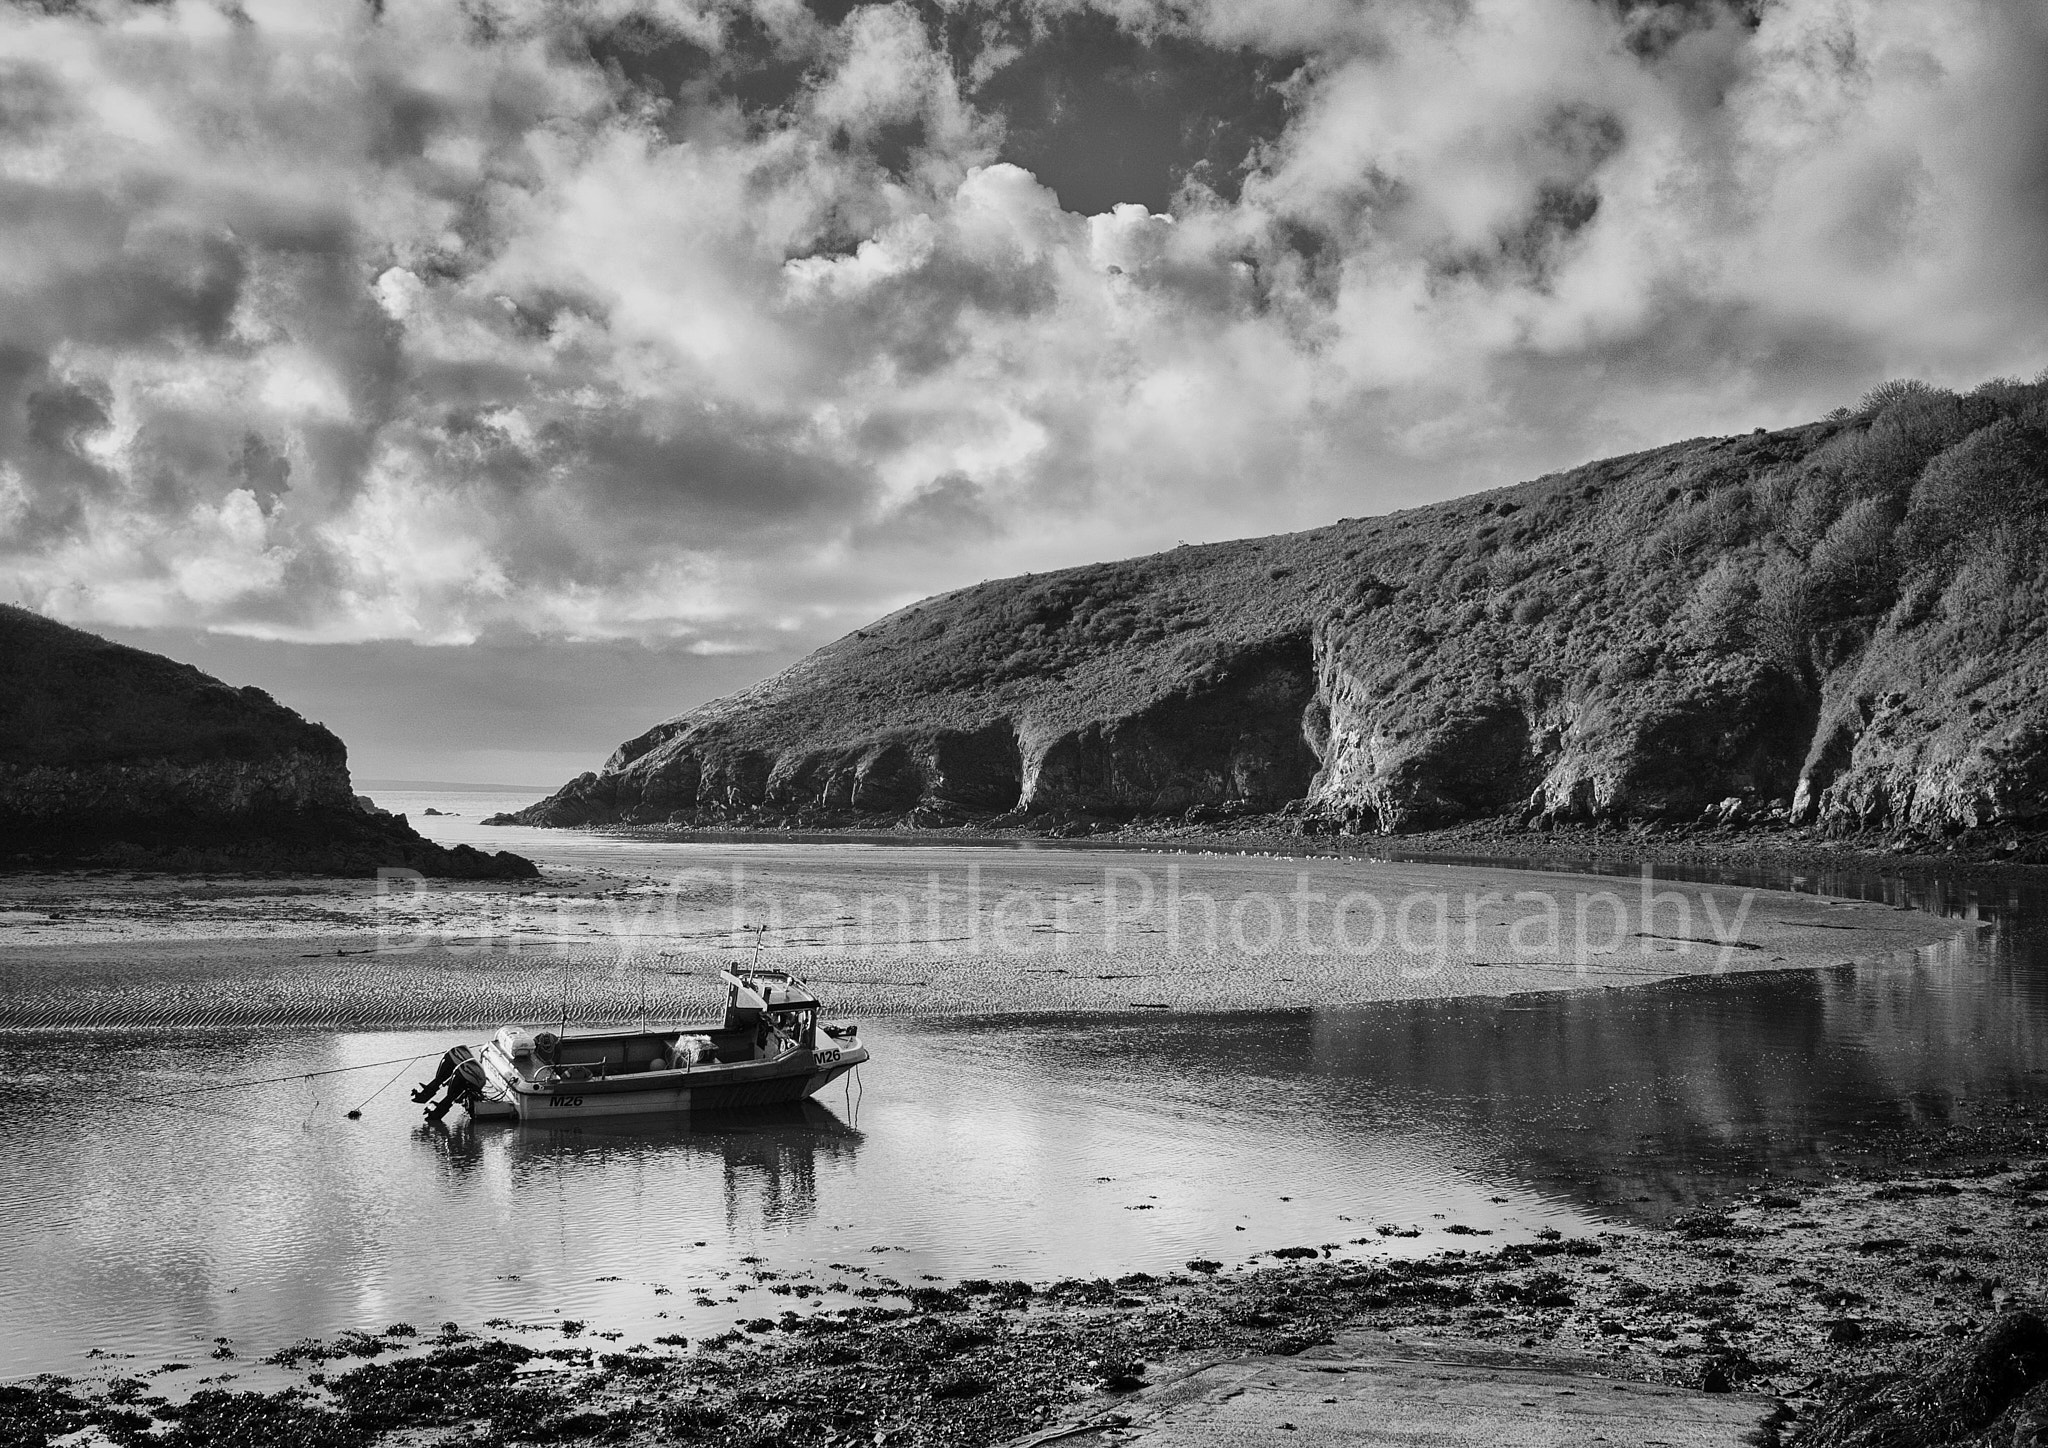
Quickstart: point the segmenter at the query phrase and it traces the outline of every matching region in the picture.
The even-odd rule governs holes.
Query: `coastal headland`
[[[530,825],[623,824],[681,829],[990,828],[1059,834],[1254,826],[1306,835],[1403,836],[1485,822],[1512,829],[1733,827],[1935,852],[2034,854],[2048,813],[2048,715],[2040,672],[2048,613],[2040,540],[2048,521],[2048,384],[1993,382],[1966,393],[1901,383],[1805,427],[1684,442],[1401,513],[984,583],[913,603],[820,649],[772,679],[654,725],[544,800],[503,817]]]

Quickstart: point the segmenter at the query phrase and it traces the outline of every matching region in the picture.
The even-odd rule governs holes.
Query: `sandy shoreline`
[[[1529,825],[1508,818],[1486,818],[1426,831],[1394,835],[1308,833],[1299,816],[1249,815],[1201,824],[1147,819],[1088,819],[993,828],[983,823],[923,828],[779,825],[750,830],[740,823],[726,829],[667,826],[594,826],[537,830],[504,826],[461,830],[460,841],[482,848],[537,836],[608,837],[653,842],[713,844],[732,841],[786,841],[993,844],[1030,847],[1283,853],[1357,859],[1456,858],[1527,861],[1542,868],[1579,869],[1594,863],[1654,861],[1660,866],[1758,873],[1956,873],[2048,881],[2048,832],[2013,825],[1944,840],[1916,834],[1839,834],[1811,826],[1661,822]]]
[[[110,872],[0,875],[0,1029],[476,1024],[568,1014],[572,1022],[698,1015],[716,990],[716,970],[761,933],[765,959],[807,975],[835,1010],[850,1015],[1249,1009],[1625,986],[1680,976],[1820,967],[1962,947],[1979,924],[1835,896],[1494,867],[1306,856],[800,843],[604,847],[584,841],[533,884],[188,878]]]

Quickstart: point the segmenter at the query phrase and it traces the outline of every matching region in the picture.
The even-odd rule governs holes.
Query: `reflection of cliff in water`
[[[1882,964],[1667,983],[1643,988],[1444,1002],[1401,1003],[1313,1015],[1310,1069],[1435,1130],[1472,1140],[1508,1170],[1605,1209],[1687,1202],[1762,1175],[1810,1175],[1838,1156],[1852,1129],[1948,1121],[1982,1103],[2048,1093],[2034,1066],[2048,1046],[2048,992],[2041,941],[2009,928]]]
[[[1897,1103],[1902,1114],[1942,1121],[1957,1097],[2016,1099],[2025,1092],[2011,1084],[2037,1072],[2048,1030],[2048,940],[2009,929],[1920,951],[1908,965],[1827,973],[1821,1004],[1828,1037],[1864,1042],[1870,1070],[1879,1077],[1876,1094]]]

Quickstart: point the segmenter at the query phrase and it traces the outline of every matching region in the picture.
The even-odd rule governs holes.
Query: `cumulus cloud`
[[[607,0],[594,4],[100,4],[0,12],[0,590],[81,623],[200,626],[274,638],[462,640],[505,627],[573,637],[668,637],[718,651],[820,636],[923,592],[992,575],[1402,505],[1673,437],[1801,419],[1900,372],[1957,382],[2038,369],[2048,293],[2048,18],[2025,0],[1776,0],[1768,5],[1249,0],[860,4],[832,23],[788,0]],[[1061,95],[1016,80],[1095,55],[1107,69],[1092,95],[1167,96],[1184,119],[1170,202],[1076,211],[1019,157],[1057,171],[1056,147],[1118,142],[1060,130]]]

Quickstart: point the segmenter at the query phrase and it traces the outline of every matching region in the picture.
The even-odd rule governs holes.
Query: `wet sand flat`
[[[540,882],[509,885],[415,881],[188,880],[108,873],[0,878],[0,1028],[257,1025],[405,1025],[701,1016],[717,998],[719,966],[750,954],[808,977],[834,1010],[854,1014],[1253,1009],[1619,986],[1679,976],[1828,966],[1943,948],[1977,927],[1879,903],[1730,887],[1458,865],[1160,852],[798,843],[681,845],[567,835]]]

